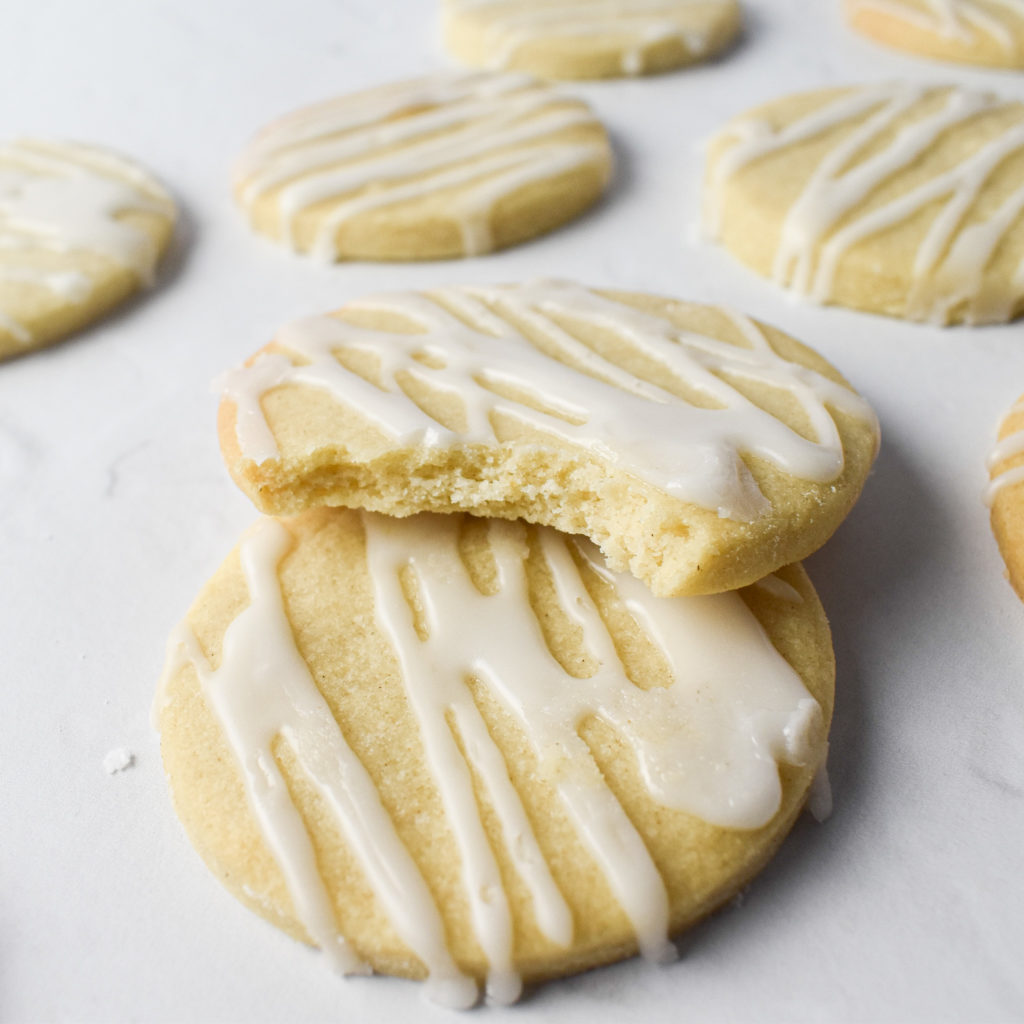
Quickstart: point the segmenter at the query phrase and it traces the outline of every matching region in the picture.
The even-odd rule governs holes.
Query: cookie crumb
[[[111,775],[124,771],[134,766],[135,762],[135,754],[123,747],[110,750],[103,759],[103,766],[107,773]]]

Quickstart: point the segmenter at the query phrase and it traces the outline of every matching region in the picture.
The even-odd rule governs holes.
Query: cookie
[[[662,595],[717,592],[745,585],[819,548],[851,509],[877,449],[877,425],[872,411],[823,359],[786,335],[734,313],[646,295],[593,291],[565,281],[518,285],[452,288],[386,295],[351,303],[334,314],[293,322],[245,366],[224,376],[219,421],[220,444],[231,475],[262,511],[288,515],[318,505],[359,507],[394,515],[461,510],[502,518],[521,518],[593,539],[616,570],[629,570]]]
[[[306,108],[275,122],[256,137],[236,162],[234,192],[253,229],[296,252],[310,253],[320,260],[421,260],[476,255],[519,243],[551,230],[576,217],[599,198],[611,174],[612,156],[605,130],[585,103],[524,75],[480,73],[446,73],[386,86]]]
[[[151,280],[158,260],[171,238],[175,217],[174,203],[162,186],[140,167],[106,150],[75,143],[24,139],[0,146],[0,359],[45,346],[92,322]]]
[[[999,428],[998,439],[989,459],[989,468],[991,481],[987,496],[990,509],[991,526],[1007,568],[1007,575],[1017,594],[1024,600],[1024,395],[1012,407]]]
[[[594,79],[662,72],[712,57],[731,43],[740,31],[742,19],[738,0],[517,0],[442,0],[444,41],[452,55],[475,67],[516,69],[555,79]]]
[[[844,0],[846,17],[851,26],[877,42],[918,55],[992,67],[1024,68],[1024,0]]]
[[[641,952],[662,962],[674,954],[669,939],[723,903],[763,865],[794,821],[825,753],[835,670],[826,619],[803,570],[795,566],[740,594],[658,600],[633,577],[612,573],[590,543],[524,524],[427,514],[403,520],[346,510],[318,509],[289,521],[262,519],[217,572],[172,638],[157,704],[163,759],[178,815],[208,866],[239,900],[295,937],[319,945],[343,972],[375,971],[430,980],[428,995],[452,1006],[470,1005],[482,981],[492,1002],[509,1003],[528,984]]]
[[[1024,104],[967,88],[888,83],[861,87],[821,90],[776,100],[730,122],[709,146],[705,211],[705,225],[739,260],[805,299],[937,324],[1004,322],[1024,311]]]

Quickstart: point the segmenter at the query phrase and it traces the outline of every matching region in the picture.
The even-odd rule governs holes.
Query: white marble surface
[[[316,956],[239,907],[208,874],[185,839],[171,809],[148,713],[167,633],[254,514],[219,464],[210,379],[263,343],[281,321],[384,288],[549,275],[734,304],[820,347],[878,407],[885,446],[861,503],[830,544],[807,564],[832,620],[840,669],[832,764],[837,812],[824,827],[803,821],[744,901],[685,938],[679,963],[660,969],[635,961],[543,988],[512,1010],[481,1010],[488,1019],[584,1021],[1010,1021],[1024,1016],[1024,609],[1005,582],[982,502],[984,463],[998,419],[1024,387],[1024,326],[944,331],[836,310],[796,306],[720,252],[691,240],[702,139],[724,118],[774,94],[834,82],[904,76],[981,83],[1024,98],[1024,75],[943,67],[878,49],[844,31],[831,0],[752,0],[746,41],[714,66],[647,80],[579,86],[611,127],[621,165],[608,201],[580,222],[539,242],[467,263],[317,268],[250,236],[228,198],[227,169],[236,149],[263,120],[297,105],[378,81],[444,66],[430,0],[103,0],[0,4],[0,123],[4,134],[64,135],[118,147],[160,172],[186,211],[178,245],[155,290],[104,323],[53,349],[0,366],[0,1019],[98,1021],[448,1019],[407,982],[336,979]],[[108,775],[103,759],[121,747],[135,756],[130,768]]]

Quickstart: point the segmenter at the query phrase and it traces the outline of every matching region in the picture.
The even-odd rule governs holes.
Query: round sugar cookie
[[[517,285],[458,287],[378,296],[351,303],[334,314],[291,322],[244,366],[225,375],[219,417],[220,443],[230,474],[262,511],[283,515],[320,505],[358,507],[402,517],[421,511],[456,511],[539,523],[593,539],[616,570],[630,571],[662,595],[719,592],[747,584],[819,548],[853,506],[877,450],[878,428],[872,410],[821,357],[789,337],[736,313],[647,295],[594,291],[569,282],[545,281]]]
[[[1007,576],[1018,595],[1024,601],[1024,395],[1013,406],[1000,425],[997,442],[989,458],[989,468],[991,481],[988,493],[991,526],[1007,568]]]
[[[846,17],[851,26],[875,41],[914,54],[952,61],[995,67],[1024,68],[1024,0],[843,0]]]
[[[585,103],[525,75],[481,73],[443,73],[336,99],[295,112],[266,127],[244,150],[234,170],[235,195],[254,230],[297,252],[310,253],[321,260],[420,260],[477,255],[512,245],[552,230],[577,216],[599,198],[611,174],[612,158],[606,131]]]
[[[1024,311],[1024,103],[957,86],[887,83],[860,87],[822,90],[775,100],[728,123],[709,146],[704,216],[706,229],[743,262],[802,298],[936,324],[1004,322]]]
[[[792,824],[823,761],[833,696],[834,665],[827,621],[804,571],[795,565],[740,593],[693,598],[656,599],[635,577],[609,572],[593,545],[548,529],[473,517],[422,515],[402,520],[346,510],[318,509],[291,520],[260,520],[212,579],[171,639],[157,706],[163,758],[177,813],[206,864],[240,901],[295,937],[316,944],[343,972],[375,971],[429,980],[428,995],[453,1007],[471,1005],[482,982],[492,1002],[511,1003],[527,984],[642,952],[658,962],[672,959],[671,937],[720,906],[766,862]]]
[[[171,238],[175,217],[174,203],[161,185],[137,165],[104,149],[62,141],[24,139],[0,145],[0,359],[45,346],[97,319],[151,280],[158,260]]]
[[[594,79],[661,72],[710,58],[730,44],[740,31],[742,19],[738,0],[442,0],[443,30],[446,45],[454,56],[476,67],[518,69],[554,79]]]

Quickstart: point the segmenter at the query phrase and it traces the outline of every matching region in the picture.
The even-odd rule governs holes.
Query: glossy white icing
[[[278,349],[223,377],[223,396],[237,407],[237,435],[243,456],[258,463],[278,456],[278,448],[261,408],[262,395],[281,385],[294,384],[325,390],[401,446],[447,447],[498,444],[493,417],[504,416],[605,459],[679,497],[733,519],[752,520],[768,505],[741,457],[755,454],[800,479],[828,482],[839,476],[845,460],[832,408],[874,423],[870,407],[849,389],[777,355],[753,321],[730,313],[739,345],[683,330],[669,320],[570,283],[541,282],[515,286],[449,288],[429,294],[389,294],[351,304],[348,310],[394,315],[409,323],[415,333],[370,329],[325,315],[288,324],[276,337]],[[699,392],[711,408],[698,407],[625,369],[572,334],[573,321],[612,334],[666,373],[667,377]],[[805,438],[743,396],[731,382],[736,379],[760,382],[787,393],[801,405],[815,439]],[[440,391],[458,395],[465,407],[464,426],[456,431],[435,420],[401,390],[402,377],[410,377]],[[373,356],[380,368],[373,382],[346,368],[335,354]],[[530,397],[530,406],[497,393],[511,387]]]
[[[857,0],[850,0],[850,11],[855,14],[862,10],[884,13],[922,30],[934,33],[944,38],[960,40],[969,44],[981,35],[994,41],[1008,54],[1014,53],[1019,47],[1015,41],[1013,29],[1024,30],[1024,0],[988,0],[987,5],[970,0]]]
[[[598,716],[631,746],[650,797],[724,827],[756,829],[773,819],[782,796],[777,764],[807,764],[821,743],[821,709],[736,593],[696,598],[657,599],[631,576],[609,572],[592,546],[541,528],[534,532],[560,606],[581,631],[581,645],[595,668],[586,679],[569,675],[550,651],[526,590],[526,526],[492,521],[487,528],[498,580],[493,594],[478,590],[459,554],[459,519],[426,515],[400,520],[364,513],[363,522],[377,625],[397,656],[403,685],[462,865],[462,879],[477,939],[490,964],[487,989],[492,1002],[511,1002],[519,993],[508,899],[469,779],[472,766],[500,823],[502,841],[530,895],[538,924],[556,944],[572,942],[572,915],[551,874],[503,758],[477,707],[466,679],[474,678],[503,706],[521,730],[581,838],[634,926],[641,950],[656,961],[671,958],[666,887],[640,836],[604,779],[579,731],[584,720]],[[337,955],[346,971],[359,966],[337,931],[331,902],[312,860],[311,845],[270,751],[275,736],[283,737],[332,810],[398,932],[428,968],[442,998],[464,1005],[474,998],[448,954],[438,912],[409,853],[399,840],[368,775],[347,746],[294,643],[276,571],[292,540],[284,524],[264,519],[243,540],[240,553],[251,601],[228,628],[219,665],[214,670],[187,624],[172,636],[160,701],[185,662],[190,664],[241,768],[250,804],[311,938]],[[593,571],[609,583],[666,660],[672,684],[644,689],[631,682],[581,573]],[[409,585],[415,588],[415,613],[407,595]]]
[[[827,765],[827,750],[810,788],[806,805],[806,809],[817,822],[822,823],[832,816],[833,808],[833,795]]]
[[[997,467],[1003,462],[1024,453],[1024,428],[1009,433],[995,444],[988,458],[987,465],[992,478],[986,491],[986,503],[991,506],[997,495],[1004,489],[1024,481],[1024,465],[1009,466],[997,471]],[[1015,403],[1007,417],[1018,414],[1024,409],[1024,398]]]
[[[429,991],[443,1000],[465,1007],[476,1000],[475,985],[458,970],[447,951],[442,920],[418,868],[401,841],[368,773],[346,742],[295,643],[283,600],[276,569],[293,542],[289,531],[278,522],[264,518],[243,538],[239,553],[251,601],[225,631],[219,666],[212,667],[187,622],[172,634],[158,704],[167,702],[167,687],[186,661],[195,668],[205,700],[219,723],[242,772],[247,797],[262,834],[283,873],[297,915],[312,940],[342,973],[366,973],[365,966],[339,933],[331,902],[318,870],[313,846],[300,814],[292,801],[270,746],[278,736],[287,743],[337,821],[397,932],[429,971]]]
[[[491,68],[503,68],[511,65],[523,47],[536,41],[556,38],[582,40],[598,37],[625,37],[630,41],[622,50],[621,67],[623,74],[634,75],[644,72],[648,48],[666,40],[681,40],[692,55],[699,56],[707,49],[709,42],[706,33],[697,30],[696,23],[688,24],[693,8],[731,7],[733,0],[532,0],[447,0],[446,13],[452,18],[475,13],[483,14],[486,20],[486,44]]]
[[[803,602],[803,598],[797,589],[774,574],[770,574],[752,585],[777,598],[791,603],[798,604]]]
[[[271,192],[284,242],[294,248],[295,218],[314,205],[330,201],[330,210],[318,225],[312,253],[326,262],[337,258],[335,240],[338,230],[358,214],[443,194],[446,213],[460,221],[466,254],[478,254],[492,249],[491,214],[499,200],[528,185],[586,165],[605,166],[609,155],[603,135],[592,140],[558,139],[568,129],[599,124],[584,103],[569,99],[536,80],[521,75],[443,73],[320,104],[297,112],[268,127],[248,146],[236,165],[235,180],[240,202],[248,208]]]
[[[942,324],[961,307],[969,324],[1009,320],[1024,295],[1024,262],[1009,290],[991,287],[985,273],[998,246],[1013,232],[1023,231],[1024,181],[996,210],[980,212],[979,201],[990,178],[1009,156],[1024,150],[1024,105],[960,87],[941,90],[914,84],[889,83],[852,90],[778,130],[765,120],[744,117],[726,127],[721,137],[731,144],[712,166],[705,206],[705,224],[712,235],[718,234],[726,181],[759,158],[792,147],[846,124],[852,127],[823,158],[784,217],[772,272],[776,282],[817,303],[830,301],[840,261],[859,242],[899,226],[937,203],[939,209],[914,255],[912,285],[904,314],[909,318]],[[983,114],[1007,110],[1021,115],[948,169],[880,204],[872,197],[931,150],[948,132]],[[939,106],[902,127],[882,150],[850,167],[857,155],[891,132],[893,125],[919,105],[941,95]]]
[[[62,271],[37,265],[39,253],[93,253],[105,256],[135,273],[143,284],[151,280],[158,254],[149,235],[120,218],[129,211],[150,211],[171,219],[174,207],[166,193],[140,169],[111,153],[78,144],[26,139],[0,146],[0,282],[16,282],[44,288],[71,302],[85,301],[94,287],[89,277],[79,271]],[[32,342],[31,332],[0,306],[0,324],[24,344]]]
[[[33,337],[32,333],[23,325],[11,316],[0,309],[0,329],[9,333],[19,344],[26,345],[31,344]]]

